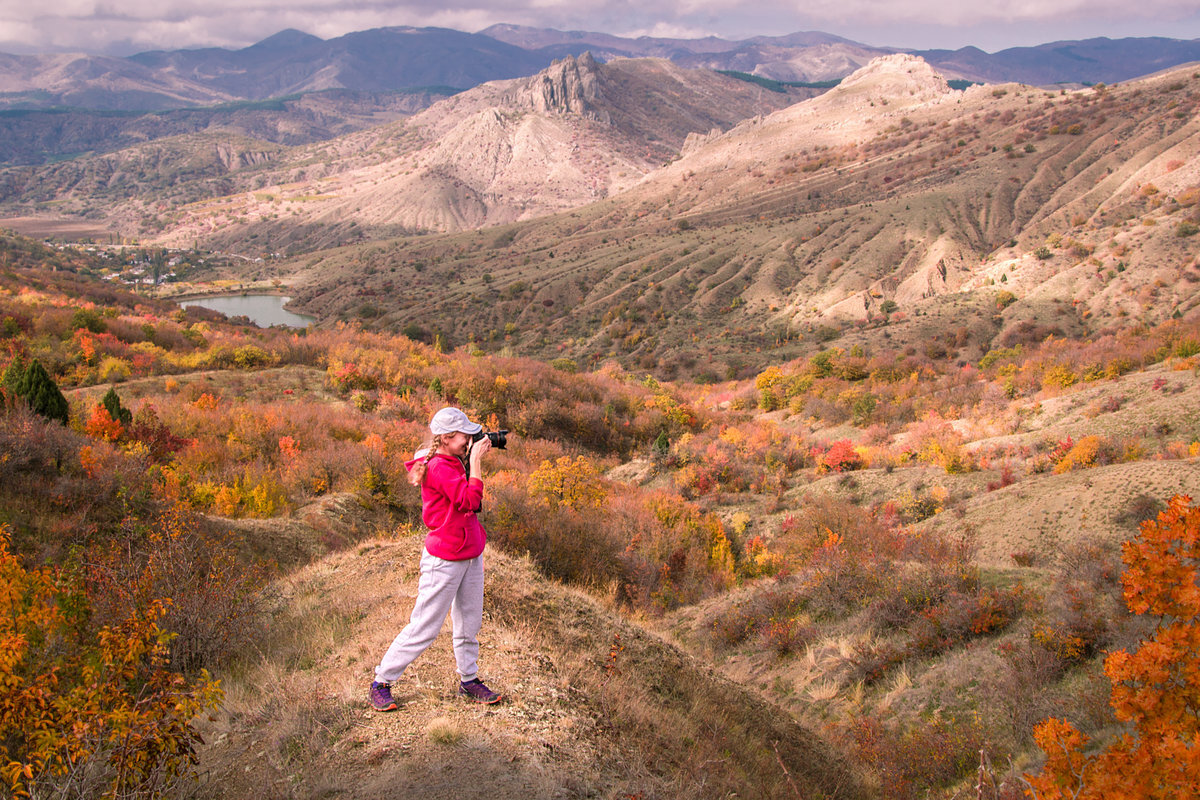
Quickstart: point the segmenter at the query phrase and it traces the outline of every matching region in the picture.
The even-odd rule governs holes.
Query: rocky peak
[[[581,115],[607,124],[611,121],[608,112],[597,106],[601,96],[597,63],[590,52],[585,52],[577,57],[570,56],[555,62],[549,67],[516,87],[512,99],[513,103],[541,113],[572,113]]]
[[[844,79],[829,95],[866,93],[883,97],[905,98],[909,102],[926,102],[940,98],[953,92],[944,78],[920,57],[908,54],[895,54],[876,58]]]

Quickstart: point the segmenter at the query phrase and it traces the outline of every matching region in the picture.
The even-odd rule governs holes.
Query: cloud
[[[761,34],[781,34],[801,30],[822,30],[855,39],[870,31],[873,35],[928,30],[943,38],[983,31],[1024,30],[1023,36],[1039,36],[1038,25],[1046,26],[1039,41],[1079,37],[1072,31],[1087,31],[1089,35],[1161,35],[1185,38],[1200,36],[1200,16],[1194,0],[1014,0],[996,3],[964,3],[959,0],[765,0],[750,5],[743,0],[624,0],[586,5],[574,0],[369,0],[56,0],[52,3],[0,0],[0,49],[27,52],[75,49],[102,52],[205,46],[243,47],[290,26],[327,39],[353,31],[392,25],[434,26],[473,31],[501,22],[567,29],[688,38],[712,34],[733,38]]]

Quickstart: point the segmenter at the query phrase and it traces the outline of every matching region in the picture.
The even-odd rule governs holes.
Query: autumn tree
[[[1035,728],[1034,737],[1048,758],[1040,776],[1026,776],[1030,795],[1038,800],[1104,800],[1200,797],[1200,579],[1200,507],[1192,506],[1190,497],[1177,495],[1157,518],[1142,523],[1140,535],[1123,546],[1123,559],[1127,568],[1122,577],[1124,600],[1134,614],[1151,615],[1158,620],[1153,634],[1134,651],[1118,650],[1107,657],[1104,670],[1112,684],[1111,703],[1117,718],[1132,729],[1096,755],[1085,754],[1086,736],[1064,720],[1050,718]]]

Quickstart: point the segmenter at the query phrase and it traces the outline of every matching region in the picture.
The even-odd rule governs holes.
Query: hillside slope
[[[745,797],[867,797],[852,769],[815,736],[748,691],[720,677],[654,635],[602,609],[584,594],[546,582],[524,561],[490,551],[481,666],[488,681],[507,696],[495,707],[469,706],[453,695],[453,659],[445,633],[393,689],[402,704],[397,714],[377,714],[368,709],[364,696],[375,660],[406,621],[416,586],[420,538],[408,536],[365,543],[356,550],[333,554],[281,581],[272,632],[256,657],[227,681],[227,706],[205,733],[211,744],[200,754],[213,797],[283,796],[295,785],[325,796],[471,798],[587,796],[689,798],[736,793]]]
[[[1188,312],[1200,299],[1193,241],[1200,213],[1200,122],[1196,117],[1199,78],[1186,69],[1118,87],[1057,94],[1015,85],[955,92],[923,62],[907,55],[878,60],[827,93],[720,133],[688,140],[681,157],[622,194],[577,210],[484,234],[406,240],[306,258],[300,302],[320,317],[351,316],[366,302],[380,311],[371,324],[393,329],[454,313],[453,341],[495,342],[541,355],[558,354],[696,374],[696,363],[715,360],[736,372],[739,363],[791,356],[831,337],[978,356],[992,347],[1135,321],[1145,324]],[[441,281],[437,294],[424,294],[432,277]]]

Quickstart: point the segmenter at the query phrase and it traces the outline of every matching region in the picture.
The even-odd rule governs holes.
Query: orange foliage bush
[[[191,774],[197,761],[194,750],[201,740],[191,722],[202,711],[216,706],[221,693],[206,672],[192,682],[170,667],[167,656],[171,636],[157,625],[165,609],[156,601],[114,625],[93,630],[88,627],[88,598],[68,573],[47,568],[28,572],[10,551],[8,529],[0,527],[0,708],[0,780],[10,796],[132,797],[164,795],[176,780]]]
[[[1159,620],[1153,634],[1134,651],[1118,650],[1105,659],[1105,671],[1112,684],[1111,704],[1118,719],[1134,727],[1095,756],[1084,753],[1087,737],[1067,721],[1050,718],[1036,727],[1033,735],[1048,758],[1040,775],[1026,775],[1031,795],[1039,800],[1122,798],[1171,798],[1200,796],[1200,600],[1200,511],[1187,496],[1176,496],[1157,518],[1143,523],[1139,537],[1123,545],[1123,559],[1128,568],[1122,578],[1125,602],[1133,613],[1151,615]]]
[[[163,603],[159,624],[173,634],[167,648],[173,668],[194,671],[217,663],[246,646],[257,633],[256,615],[267,572],[265,566],[240,557],[229,537],[211,533],[202,527],[198,518],[188,509],[178,504],[161,512],[129,532],[129,539],[104,548],[90,560],[87,590],[97,615],[116,618],[130,608],[146,609],[159,602]]]
[[[813,453],[819,472],[830,471],[839,472],[856,470],[863,466],[863,460],[860,454],[856,450],[852,442],[845,440],[839,440],[831,444],[826,452],[821,453],[819,449],[815,449]]]
[[[1106,462],[1110,460],[1109,449],[1109,443],[1102,437],[1095,435],[1084,436],[1078,443],[1072,443],[1069,439],[1065,444],[1060,446],[1065,449],[1057,459],[1053,471],[1058,475],[1072,470],[1090,468]]]
[[[92,438],[113,442],[119,439],[123,431],[121,423],[111,417],[107,409],[101,404],[97,403],[93,408],[92,412],[85,424],[85,432]]]

